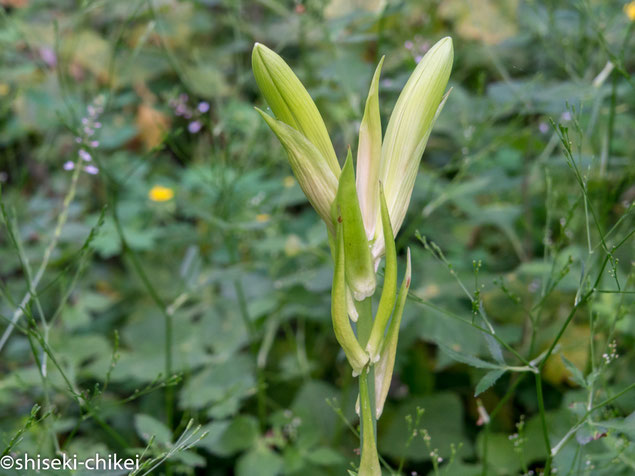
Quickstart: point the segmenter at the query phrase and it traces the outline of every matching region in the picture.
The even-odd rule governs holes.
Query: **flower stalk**
[[[401,92],[390,118],[383,139],[379,105],[379,80],[384,58],[379,63],[372,78],[359,133],[356,170],[350,148],[341,169],[323,120],[315,104],[301,82],[279,55],[263,45],[255,43],[252,56],[252,65],[257,84],[275,117],[257,109],[286,150],[291,167],[308,200],[326,224],[334,267],[331,301],[331,314],[334,333],[359,383],[358,411],[361,425],[361,458],[358,475],[363,476],[382,476],[376,444],[376,422],[382,414],[394,368],[400,323],[411,281],[411,257],[408,248],[406,271],[397,293],[398,270],[395,237],[405,217],[422,155],[432,128],[448,96],[445,92],[453,61],[452,40],[448,37],[436,43],[419,63]],[[372,302],[376,289],[378,265],[385,255],[385,269],[383,287],[374,317]]]

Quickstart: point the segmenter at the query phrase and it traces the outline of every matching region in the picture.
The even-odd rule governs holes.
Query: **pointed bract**
[[[397,272],[397,260],[395,243],[383,189],[383,187],[380,183],[380,197],[381,213],[386,252],[385,251],[386,261],[384,282],[380,300],[369,340],[365,350],[370,354],[371,361],[375,362],[379,357],[379,350],[381,342],[384,337],[385,330],[393,310],[396,298]]]
[[[360,345],[353,331],[348,317],[346,297],[346,288],[345,263],[346,259],[344,245],[344,236],[342,223],[338,222],[336,229],[336,237],[335,268],[332,287],[331,306],[332,322],[337,341],[343,349],[353,371],[357,376],[368,362],[369,358]]]
[[[372,262],[370,249],[365,231],[358,201],[351,153],[349,148],[346,161],[341,174],[336,199],[337,212],[343,219],[343,226],[346,263],[346,280],[355,300],[360,301],[374,294],[376,282],[374,268]]]
[[[405,275],[397,299],[397,303],[387,333],[383,342],[379,360],[375,367],[375,376],[376,416],[377,420],[381,416],[390,385],[393,373],[397,346],[399,329],[404,308],[410,285],[411,277],[411,264],[410,251],[408,248],[407,257],[407,265]]]
[[[283,59],[273,51],[260,43],[255,43],[252,53],[252,69],[259,88],[277,119],[300,132],[317,148],[335,176],[339,177],[340,167],[324,122],[313,100],[300,81]]]
[[[382,57],[376,69],[372,79],[359,132],[356,172],[356,181],[360,207],[368,240],[372,240],[375,233],[379,195],[379,171],[381,154],[382,132],[379,106],[378,91],[379,80],[384,57]]]

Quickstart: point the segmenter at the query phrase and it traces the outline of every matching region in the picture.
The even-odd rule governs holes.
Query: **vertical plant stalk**
[[[0,352],[1,352],[11,335],[18,321],[24,315],[24,308],[30,301],[34,295],[47,267],[53,252],[57,245],[63,228],[68,218],[68,211],[76,193],[78,180],[82,168],[76,165],[71,180],[69,189],[63,201],[62,209],[59,216],[50,242],[45,250],[41,264],[31,282],[31,286],[22,299],[13,314],[10,322],[0,339]],[[46,366],[45,359],[43,359],[42,368],[46,376]],[[48,334],[48,329],[45,325],[45,334]]]
[[[374,373],[371,367],[366,367],[359,376],[360,406],[360,414],[361,431],[360,435],[361,453],[361,459],[359,471],[359,476],[381,476],[381,472],[376,441],[376,429],[374,383]]]

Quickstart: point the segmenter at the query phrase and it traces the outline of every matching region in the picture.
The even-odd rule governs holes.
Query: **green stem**
[[[361,425],[361,460],[358,476],[381,476],[381,472],[377,450],[375,437],[376,429],[375,427],[376,423],[374,407],[374,374],[367,368],[362,371],[359,377],[360,401]]]
[[[372,306],[372,299],[370,297],[366,299],[355,303],[358,312],[357,331],[357,336],[359,343],[362,348],[365,348],[369,340],[373,325]]]
[[[541,423],[544,441],[547,452],[547,456],[545,464],[544,473],[545,476],[549,476],[551,473],[551,447],[546,420],[543,395],[542,382],[542,378],[540,373],[535,373],[536,385],[536,390]]]

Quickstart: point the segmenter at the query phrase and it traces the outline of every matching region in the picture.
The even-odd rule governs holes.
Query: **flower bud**
[[[444,94],[451,70],[453,59],[453,48],[451,38],[447,37],[442,39],[433,46],[419,63],[404,87],[391,114],[382,146],[379,176],[386,194],[386,200],[394,234],[398,233],[408,207],[420,161],[433,125],[444,103]],[[384,246],[382,232],[379,228],[375,230],[375,241],[373,249],[373,255],[377,261],[383,252]]]
[[[256,43],[252,52],[252,66],[254,75],[259,88],[276,118],[304,135],[317,149],[335,176],[339,177],[340,167],[332,144],[323,120],[313,100],[300,81],[283,59],[273,51],[262,44]]]

